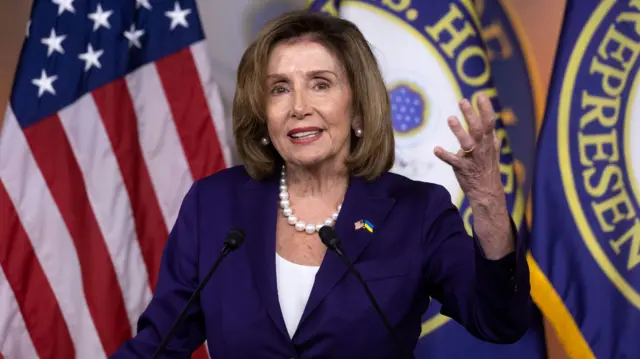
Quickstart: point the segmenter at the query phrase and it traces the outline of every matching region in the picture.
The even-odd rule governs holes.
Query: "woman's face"
[[[352,94],[345,70],[339,60],[322,45],[312,41],[301,40],[296,42],[281,43],[274,48],[270,57],[267,72],[267,124],[270,140],[288,165],[305,166],[315,166],[334,161],[344,161],[349,154],[350,144],[350,130],[360,124],[352,120],[351,108]]]

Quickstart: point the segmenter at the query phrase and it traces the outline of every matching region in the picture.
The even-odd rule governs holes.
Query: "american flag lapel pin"
[[[355,230],[359,230],[363,228],[369,231],[369,232],[373,232],[374,228],[375,228],[373,224],[367,220],[360,220],[354,223],[355,229]]]

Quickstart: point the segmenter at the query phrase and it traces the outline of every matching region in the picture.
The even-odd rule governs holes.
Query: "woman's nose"
[[[307,98],[305,91],[295,91],[294,94],[293,109],[292,107],[293,116],[299,119],[301,119],[311,114],[311,110]]]

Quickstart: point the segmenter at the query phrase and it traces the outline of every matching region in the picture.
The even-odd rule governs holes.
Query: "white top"
[[[276,268],[277,286],[278,294],[281,310],[288,333],[291,338],[295,332],[304,310],[315,280],[315,276],[319,268],[318,266],[308,266],[296,264],[285,259],[276,253]]]

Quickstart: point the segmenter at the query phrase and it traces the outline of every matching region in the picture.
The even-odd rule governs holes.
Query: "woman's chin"
[[[313,168],[328,162],[330,160],[330,156],[326,155],[320,155],[314,154],[316,155],[302,156],[299,155],[294,158],[292,158],[286,162],[287,164],[298,167],[309,168]]]

